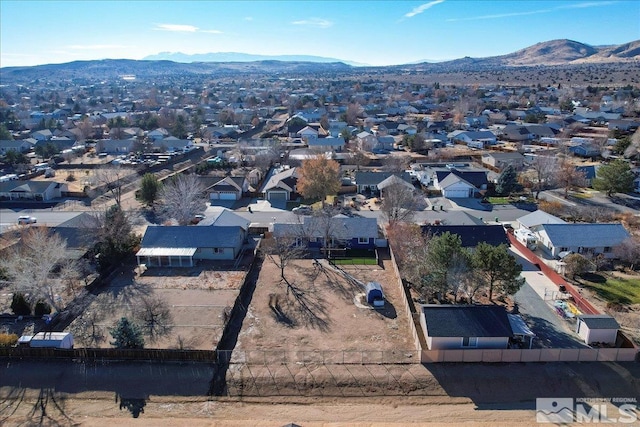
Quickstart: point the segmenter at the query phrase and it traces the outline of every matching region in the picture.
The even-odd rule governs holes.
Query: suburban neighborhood
[[[207,366],[208,396],[232,398],[314,396],[322,391],[334,396],[421,396],[434,372],[508,367],[542,375],[567,363],[619,364],[635,384],[621,386],[619,398],[636,390],[640,340],[640,94],[639,84],[477,84],[419,83],[383,75],[298,76],[166,76],[151,81],[128,75],[110,79],[82,77],[69,82],[42,77],[25,83],[8,81],[0,89],[0,359],[18,363],[177,363]],[[144,412],[145,398],[128,406],[134,418]],[[128,405],[126,392],[116,393]]]

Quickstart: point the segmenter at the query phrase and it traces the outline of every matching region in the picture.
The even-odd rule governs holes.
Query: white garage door
[[[285,192],[269,192],[268,195],[268,200],[271,201],[286,201],[287,199],[287,193]]]
[[[458,190],[446,190],[444,194],[445,197],[450,198],[468,198],[469,196],[469,191],[465,189],[460,189]]]

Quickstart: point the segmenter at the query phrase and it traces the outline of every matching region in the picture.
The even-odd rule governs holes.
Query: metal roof
[[[198,248],[165,248],[159,247],[157,248],[141,248],[136,254],[136,256],[187,256],[189,257],[194,255]]]
[[[423,305],[422,308],[425,318],[428,336],[435,337],[511,337],[513,333],[504,307],[491,305]]]

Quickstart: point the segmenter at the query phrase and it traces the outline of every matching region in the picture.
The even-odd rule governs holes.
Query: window
[[[223,254],[224,252],[224,248],[213,248],[213,253],[216,254]]]
[[[463,337],[462,343],[462,347],[477,347],[477,342],[478,338],[476,337]]]
[[[610,253],[612,251],[612,247],[604,247],[604,248],[603,252],[606,253]]]
[[[359,237],[358,239],[358,243],[361,244],[368,244],[369,242],[369,238],[367,237]]]
[[[561,252],[566,252],[570,249],[567,247],[560,247],[559,250]]]

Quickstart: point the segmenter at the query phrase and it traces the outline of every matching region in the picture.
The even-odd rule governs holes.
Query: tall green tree
[[[596,177],[593,181],[593,187],[597,190],[606,192],[607,196],[610,196],[615,193],[623,193],[630,192],[633,188],[633,182],[635,178],[628,163],[625,161],[620,159],[602,166],[597,170]]]
[[[161,184],[153,173],[146,173],[143,177],[141,181],[141,185],[140,189],[139,196],[140,201],[150,207],[159,197],[159,192],[161,188]]]
[[[124,211],[117,205],[113,205],[102,215],[98,219],[100,226],[98,230],[97,237],[96,251],[100,254],[99,261],[99,265],[102,270],[110,266],[118,263],[128,255],[133,254],[133,248],[138,244],[140,240],[139,236],[134,233],[129,219]]]
[[[113,328],[110,329],[110,333],[114,339],[110,344],[117,348],[136,349],[140,349],[144,347],[144,339],[140,329],[136,324],[129,321],[126,317],[122,317]]]
[[[4,123],[0,123],[0,140],[12,140],[14,139],[12,134],[7,128]]]
[[[423,294],[430,292],[436,295],[440,300],[453,287],[451,281],[452,272],[459,270],[461,264],[465,266],[470,263],[469,252],[463,248],[460,236],[456,234],[446,232],[440,235],[432,237],[427,243],[426,260],[426,265],[428,273],[424,276],[420,285]]]
[[[517,174],[515,170],[512,165],[508,165],[502,172],[499,176],[496,185],[496,192],[501,195],[508,195],[517,189],[518,183],[517,178]]]
[[[481,241],[476,247],[472,255],[472,262],[474,269],[485,281],[489,291],[489,298],[492,302],[494,290],[497,290],[505,294],[511,295],[518,291],[524,283],[524,278],[520,277],[522,266],[518,264],[514,256],[509,253],[506,245],[494,246]]]

